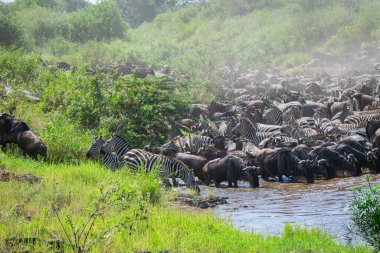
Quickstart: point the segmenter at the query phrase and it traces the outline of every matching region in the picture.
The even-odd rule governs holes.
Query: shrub
[[[368,176],[366,185],[356,187],[351,190],[353,194],[353,198],[349,206],[352,212],[351,217],[354,227],[350,232],[358,234],[361,237],[372,246],[375,248],[376,252],[380,250],[380,184],[372,184]]]
[[[124,22],[122,21],[121,16],[114,3],[110,1],[106,1],[99,4],[87,7],[71,14],[69,20],[69,39],[75,42],[81,43],[92,40],[101,41],[108,41],[114,38],[123,38],[125,31],[126,27]]]

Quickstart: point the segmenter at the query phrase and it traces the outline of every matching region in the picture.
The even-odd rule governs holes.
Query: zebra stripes
[[[213,139],[207,136],[195,135],[188,135],[190,136],[186,137],[186,145],[187,143],[189,150],[190,148],[190,152],[197,152],[199,149],[200,148],[206,145],[210,145],[213,144]]]
[[[150,172],[156,167],[158,168],[158,172],[159,176],[163,179],[171,177],[179,178],[183,180],[188,188],[192,188],[199,192],[200,190],[196,183],[191,171],[186,165],[179,161],[175,159],[166,156],[154,154],[143,150],[137,149],[132,149],[125,154],[121,159],[126,162],[124,163],[132,169],[135,170],[144,165],[146,172]]]
[[[274,106],[263,116],[263,122],[267,124],[281,125],[283,120],[283,112],[278,108]]]
[[[124,165],[124,161],[120,161],[118,156],[114,153],[109,153],[101,152],[102,147],[105,142],[101,137],[99,138],[95,137],[92,141],[92,142],[86,154],[87,157],[90,158],[97,160],[98,159],[100,160],[102,164],[111,169],[116,169],[123,166]]]
[[[106,153],[109,153],[116,152],[117,157],[120,157],[128,152],[131,148],[131,147],[127,141],[123,138],[119,136],[112,134],[110,138],[104,143],[101,149],[103,151]]]
[[[260,145],[258,144],[263,140],[267,138],[275,135],[280,133],[266,132],[257,132],[257,130],[254,125],[248,118],[242,117],[239,124],[238,124],[232,129],[232,133],[238,133],[243,137],[247,139],[256,145]]]
[[[348,117],[344,120],[344,123],[348,124],[365,123],[371,121],[376,121],[380,120],[380,114],[361,114],[359,115],[352,115]]]

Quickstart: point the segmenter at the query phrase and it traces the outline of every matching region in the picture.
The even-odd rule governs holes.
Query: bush
[[[83,43],[91,40],[102,41],[108,41],[114,38],[123,38],[125,31],[126,27],[124,22],[122,21],[121,16],[115,5],[111,1],[107,1],[99,4],[88,7],[80,10],[71,14],[69,20],[69,39],[75,42]]]
[[[361,237],[372,246],[375,248],[376,252],[380,250],[380,184],[372,184],[368,176],[367,181],[367,185],[361,186],[356,187],[352,189],[353,194],[353,198],[349,206],[352,212],[351,217],[354,224],[354,230],[350,231],[350,232],[358,234]]]
[[[21,33],[15,23],[10,14],[9,9],[4,3],[0,2],[0,45],[7,46],[9,46],[13,44],[18,45],[22,44],[21,43]]]

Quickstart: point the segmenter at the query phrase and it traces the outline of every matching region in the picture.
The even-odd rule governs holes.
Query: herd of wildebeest
[[[239,73],[220,89],[220,100],[205,104],[193,104],[187,115],[173,125],[171,129],[181,129],[188,134],[177,135],[173,132],[170,140],[159,147],[148,145],[142,149],[130,147],[127,136],[123,138],[114,134],[106,141],[96,137],[87,152],[87,157],[99,160],[112,169],[128,166],[135,168],[143,163],[148,172],[155,163],[160,167],[161,178],[172,178],[175,186],[176,178],[182,179],[188,187],[198,187],[194,177],[209,186],[213,181],[216,187],[223,181],[228,181],[228,185],[236,187],[239,180],[249,181],[251,187],[259,187],[259,178],[268,181],[283,181],[312,183],[316,180],[330,179],[337,177],[353,177],[368,173],[380,173],[380,74],[375,71],[369,74],[351,72],[336,78],[325,73],[316,74],[312,77],[294,76],[285,76],[273,70],[257,70]],[[0,113],[0,144],[4,149],[7,143],[16,143],[25,153],[35,157],[39,154],[46,157],[46,146],[28,127],[24,122],[5,113]]]

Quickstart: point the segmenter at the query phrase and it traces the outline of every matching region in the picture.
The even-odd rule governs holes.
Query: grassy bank
[[[166,195],[153,174],[137,173],[133,174],[125,170],[113,172],[91,162],[85,162],[78,166],[62,164],[54,165],[9,156],[0,153],[1,168],[15,174],[9,182],[0,182],[0,252],[9,250],[9,238],[39,238],[35,246],[31,243],[17,243],[14,249],[21,250],[44,251],[49,249],[48,242],[64,241],[64,247],[70,248],[68,237],[74,242],[72,227],[79,230],[93,211],[94,204],[101,202],[99,197],[111,188],[114,194],[106,204],[101,216],[94,223],[88,235],[90,241],[95,241],[90,251],[99,252],[135,252],[139,250],[147,250],[154,252],[165,250],[172,252],[367,252],[366,248],[341,246],[319,230],[308,230],[286,226],[282,235],[266,237],[259,234],[241,231],[234,228],[226,221],[216,218],[209,212],[195,212],[190,209],[183,211],[168,202]],[[30,173],[42,179],[34,184],[20,181],[20,174]],[[126,222],[126,226],[115,229],[104,238],[99,237],[105,231],[122,220]],[[119,208],[124,201],[129,203]],[[2,173],[2,181],[6,181]]]

